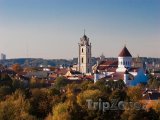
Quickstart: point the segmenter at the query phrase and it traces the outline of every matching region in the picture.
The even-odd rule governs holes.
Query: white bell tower
[[[125,45],[118,57],[118,69],[115,71],[120,72],[125,72],[126,70],[131,68],[132,60],[132,56],[126,47]]]
[[[78,63],[79,71],[82,73],[86,74],[87,73],[91,73],[92,69],[91,71],[91,42],[90,44],[89,39],[85,34],[84,32],[84,36],[81,38],[80,39],[80,43],[78,44],[79,46],[79,52]]]

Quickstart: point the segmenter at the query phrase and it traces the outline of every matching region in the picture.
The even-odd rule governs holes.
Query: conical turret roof
[[[120,51],[119,57],[132,57],[132,56],[126,47],[125,45],[124,47],[121,52]]]

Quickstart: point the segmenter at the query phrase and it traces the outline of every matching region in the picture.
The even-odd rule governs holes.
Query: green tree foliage
[[[106,86],[107,86],[111,89],[113,90],[118,89],[122,89],[126,87],[124,81],[122,80],[115,81],[111,80],[109,80],[106,82]]]
[[[149,88],[154,89],[158,89],[160,86],[160,79],[154,78],[152,79],[150,79],[148,83]]]
[[[31,79],[29,83],[29,87],[32,88],[42,88],[46,87],[46,83],[44,79],[32,78]]]
[[[57,77],[55,81],[55,85],[54,83],[55,88],[59,89],[67,85],[67,81],[65,77]]]
[[[86,100],[89,99],[97,101],[101,96],[102,94],[100,90],[87,90],[81,93],[77,96],[77,102],[80,106],[85,107],[86,107]]]
[[[102,80],[99,80],[99,81],[95,83],[95,87],[96,85],[98,89],[102,92],[104,96],[106,96],[110,95],[112,91],[111,90],[107,85],[106,87],[106,81]]]
[[[60,95],[60,91],[55,88],[49,88],[48,90],[48,94],[52,96],[59,95]]]
[[[132,101],[138,102],[138,101],[142,99],[142,91],[140,86],[137,86],[133,87],[129,87],[127,90],[127,96],[129,96],[129,100]]]
[[[8,95],[12,93],[11,87],[9,86],[0,86],[0,100],[4,99],[6,95]]]
[[[67,104],[68,103],[60,103],[56,106],[55,107],[53,110],[53,120],[71,120],[71,116],[68,111],[69,107]]]
[[[8,75],[7,73],[0,73],[0,86],[7,85],[7,86],[11,86],[12,84],[12,80]]]
[[[42,119],[49,120],[118,120],[116,119],[123,120],[142,120],[140,119],[149,120],[156,120],[160,117],[159,104],[153,105],[152,109],[140,110],[130,109],[132,110],[108,110],[104,112],[98,108],[94,110],[94,105],[92,105],[93,109],[88,109],[87,100],[91,100],[94,102],[99,102],[100,98],[104,102],[110,102],[114,99],[125,101],[132,101],[138,102],[142,97],[141,86],[131,87],[126,88],[122,80],[116,82],[111,80],[107,81],[105,80],[101,80],[96,83],[85,81],[80,84],[73,83],[71,84],[67,84],[67,80],[63,77],[58,77],[55,81],[55,86],[46,88],[42,86],[36,86],[37,83],[37,79],[33,79],[29,82],[31,82],[33,86],[28,88],[23,88],[21,83],[19,80],[13,79],[11,85],[6,84],[0,86],[0,120],[44,120]],[[65,89],[62,93],[61,89]]]
[[[37,117],[38,118],[45,118],[48,114],[48,113],[52,111],[53,102],[52,95],[51,97],[48,93],[48,90],[46,89],[33,89],[32,92],[32,96],[29,101],[30,101],[30,106],[31,104],[30,110],[30,114],[31,114]]]
[[[149,111],[141,110],[131,109],[129,110],[125,110],[123,114],[121,116],[121,120],[158,120],[159,116],[158,115],[155,111],[156,110],[150,109]]]
[[[9,97],[4,101],[0,102],[0,120],[23,120],[34,119],[32,120],[36,119],[32,116],[28,114],[28,112],[30,105],[28,101],[26,100],[25,99],[25,98],[22,92],[18,91],[16,91],[13,95]]]
[[[122,101],[126,100],[127,96],[126,92],[121,90],[117,90],[119,89],[115,90],[114,90],[110,96],[110,98],[109,96],[110,100],[117,99],[118,101]]]
[[[24,89],[25,87],[24,82],[22,80],[12,79],[12,86],[13,90],[20,89]]]

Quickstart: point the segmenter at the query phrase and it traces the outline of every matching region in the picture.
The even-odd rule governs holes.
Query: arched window
[[[82,58],[82,64],[83,62],[83,56]]]
[[[83,52],[83,47],[82,49],[82,54]]]
[[[90,62],[89,57],[88,59],[88,65]]]

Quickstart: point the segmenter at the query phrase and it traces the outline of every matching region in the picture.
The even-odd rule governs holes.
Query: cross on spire
[[[125,40],[124,48],[125,46],[126,48],[127,41]]]

